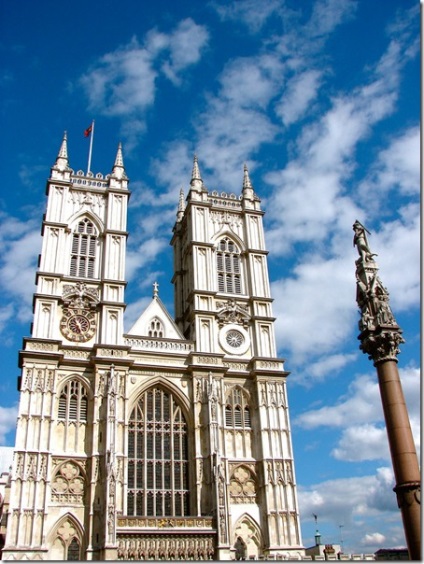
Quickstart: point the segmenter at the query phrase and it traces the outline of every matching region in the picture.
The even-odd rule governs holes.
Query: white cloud
[[[208,43],[209,35],[205,27],[197,24],[189,17],[179,23],[174,32],[170,34],[168,39],[170,53],[169,60],[163,64],[162,69],[165,74],[173,83],[178,84],[181,82],[178,72],[198,62],[200,59],[202,51]]]
[[[104,115],[121,117],[123,121],[123,133],[129,135],[130,148],[134,147],[138,136],[145,131],[144,115],[147,109],[154,104],[156,93],[156,80],[161,72],[176,85],[180,84],[182,71],[199,61],[201,53],[207,44],[209,35],[205,27],[195,23],[190,17],[178,23],[174,30],[167,34],[152,30],[146,34],[146,40],[142,46],[135,37],[129,44],[102,56],[80,79],[80,83],[89,101],[90,110]]]
[[[376,374],[358,376],[353,380],[348,389],[347,393],[335,401],[333,405],[326,405],[318,409],[313,409],[303,412],[294,419],[293,424],[306,429],[314,429],[318,427],[342,428],[341,435],[331,453],[334,458],[352,462],[367,460],[390,459],[387,434],[384,424],[384,418],[380,391]],[[401,383],[406,402],[412,431],[418,456],[420,452],[420,370],[411,366],[400,370]]]
[[[331,451],[331,455],[337,459],[352,462],[367,460],[390,460],[390,455],[387,438],[387,433],[385,428],[369,424],[363,425],[353,425],[344,430],[336,448]]]
[[[396,498],[392,490],[394,485],[393,478],[388,488],[386,476],[378,472],[375,476],[370,475],[361,477],[343,478],[329,480],[306,487],[302,485],[298,486],[300,511],[306,520],[311,514],[318,514],[321,519],[330,520],[338,523],[352,524],[357,518],[360,523],[360,517],[365,514],[375,515],[383,511],[397,511],[397,505]],[[383,493],[384,501],[380,498]]]
[[[258,3],[257,0],[238,0],[235,2],[227,2],[221,5],[216,2],[212,2],[211,5],[216,11],[223,21],[227,20],[231,20],[244,23],[253,34],[259,32],[268,19],[273,15],[280,12],[282,5],[281,0],[269,0],[265,3]]]
[[[328,35],[339,25],[351,17],[355,11],[357,6],[357,2],[353,0],[320,0],[315,2],[310,20],[306,28],[312,38]]]
[[[3,313],[3,317],[11,313],[21,321],[29,321],[32,315],[31,304],[32,293],[35,289],[35,278],[34,274],[36,266],[37,256],[41,249],[41,242],[39,226],[35,227],[34,220],[22,221],[14,217],[1,214],[0,219],[1,223],[0,238],[2,245],[2,255],[0,263],[0,285],[7,296],[13,299]]]
[[[326,259],[318,256],[306,256],[293,270],[293,276],[272,283],[272,294],[274,298],[274,313],[277,317],[276,326],[277,345],[279,349],[290,350],[291,355],[295,355],[298,362],[307,357],[327,354],[345,342],[346,337],[356,325],[356,314],[354,268],[348,260]]]
[[[304,116],[302,115],[306,113],[312,102],[316,96],[319,88],[322,73],[320,71],[311,69],[299,73],[287,82],[287,87],[284,92],[279,103],[276,107],[276,112],[281,118],[284,125],[288,126]]]
[[[376,532],[372,532],[374,533],[367,533],[361,540],[361,545],[382,545],[386,542],[386,538],[383,534]]]
[[[16,422],[18,414],[18,406],[8,407],[4,407],[0,406],[0,444],[4,444],[6,440],[6,435],[16,427]]]
[[[135,275],[136,272],[143,267],[151,263],[154,263],[158,256],[169,244],[168,239],[158,238],[153,237],[144,241],[137,249],[129,249],[127,253],[126,268],[126,276],[127,280],[131,280]]]

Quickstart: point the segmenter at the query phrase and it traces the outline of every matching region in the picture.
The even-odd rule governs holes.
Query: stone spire
[[[54,168],[58,170],[64,171],[69,169],[68,155],[67,146],[67,133],[65,130],[64,134],[59,152],[55,162]]]
[[[179,199],[179,201],[177,215],[177,222],[181,221],[183,217],[185,209],[185,205],[184,190],[182,187],[180,190]]]
[[[112,171],[112,176],[119,179],[126,178],[126,175],[123,161],[122,146],[121,141],[118,145],[118,147],[114,165]]]
[[[190,184],[192,190],[199,192],[205,191],[202,178],[200,172],[198,162],[197,155],[194,155],[193,167],[192,172],[192,176]]]
[[[244,174],[243,183],[242,194],[243,198],[252,199],[253,201],[254,196],[254,192],[252,184],[249,175],[248,168],[246,164],[244,164]]]

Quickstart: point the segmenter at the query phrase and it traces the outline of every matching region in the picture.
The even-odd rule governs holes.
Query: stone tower
[[[128,185],[120,145],[110,175],[75,172],[69,167],[66,134],[47,183],[47,210],[43,220],[43,243],[39,263],[32,330],[20,353],[20,400],[6,537],[3,559],[88,560],[128,559],[215,560],[268,557],[301,558],[304,553],[301,540],[283,360],[277,358],[261,208],[245,166],[241,196],[206,190],[195,158],[187,200],[181,192],[172,242],[174,253],[175,321],[166,310],[155,283],[151,302],[127,333],[123,333]]]

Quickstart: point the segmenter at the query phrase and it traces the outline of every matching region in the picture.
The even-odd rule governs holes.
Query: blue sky
[[[17,408],[17,358],[23,335],[29,335],[35,267],[41,247],[40,227],[45,205],[45,183],[66,129],[71,168],[87,170],[88,142],[82,131],[96,119],[92,171],[110,173],[118,144],[122,140],[131,190],[127,271],[127,329],[150,300],[153,281],[159,281],[161,298],[173,312],[171,235],[181,186],[187,191],[194,152],[198,157],[203,178],[208,189],[240,193],[245,162],[264,211],[279,355],[286,359],[293,439],[304,546],[314,545],[314,512],[324,543],[343,541],[344,551],[373,552],[381,547],[405,546],[400,516],[392,488],[394,484],[375,371],[369,359],[359,351],[352,224],[357,218],[371,231],[370,244],[380,267],[380,278],[390,293],[392,309],[406,340],[399,358],[399,368],[418,449],[420,418],[420,307],[419,5],[416,0],[335,0],[137,1],[0,2],[1,100],[2,145],[0,153],[3,181],[0,202],[2,252],[0,258],[0,324],[3,373],[0,386],[0,445],[13,445]]]

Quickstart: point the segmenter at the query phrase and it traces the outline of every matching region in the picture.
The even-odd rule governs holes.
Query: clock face
[[[85,342],[91,339],[95,335],[96,325],[95,316],[92,312],[88,312],[83,310],[72,311],[66,310],[62,319],[60,327],[63,335],[69,340],[79,342]]]
[[[248,332],[242,327],[236,324],[228,324],[221,329],[219,335],[219,342],[224,351],[229,354],[236,355],[242,355],[246,353],[250,345],[250,340]]]

